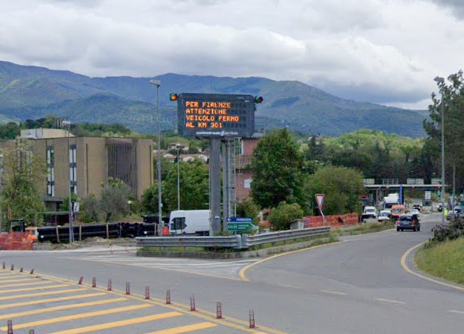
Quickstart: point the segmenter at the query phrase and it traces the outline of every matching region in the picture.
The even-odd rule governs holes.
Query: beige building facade
[[[33,154],[44,158],[47,169],[47,175],[42,189],[47,207],[52,210],[57,208],[58,203],[68,196],[68,186],[71,181],[71,191],[81,199],[93,194],[99,196],[102,185],[107,184],[110,178],[122,180],[129,186],[136,197],[140,199],[147,188],[153,185],[153,162],[152,158],[153,144],[152,139],[90,137],[66,137],[62,138],[48,138],[31,140]]]

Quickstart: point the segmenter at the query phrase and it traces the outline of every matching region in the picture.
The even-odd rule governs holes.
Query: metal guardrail
[[[330,230],[330,226],[325,227],[321,227],[309,228],[297,230],[293,230],[273,232],[246,236],[244,242],[245,249],[249,247],[259,245],[276,242],[292,240],[302,238],[329,234]]]
[[[136,240],[137,246],[156,247],[207,247],[230,248],[240,249],[242,245],[242,239],[240,235],[235,235],[233,236],[177,236],[155,237],[137,237]]]
[[[144,247],[158,247],[162,248],[177,247],[201,247],[222,248],[247,249],[253,246],[282,241],[286,241],[315,236],[327,235],[330,231],[330,226],[325,227],[307,228],[305,229],[271,232],[253,235],[215,236],[177,236],[155,237],[136,237],[137,246]]]

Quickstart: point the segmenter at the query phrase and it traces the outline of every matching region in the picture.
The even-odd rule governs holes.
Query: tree
[[[104,220],[107,222],[116,220],[123,216],[127,215],[129,212],[129,206],[128,201],[131,197],[131,190],[122,180],[112,179],[101,189],[100,204],[99,206],[104,216]]]
[[[7,144],[3,149],[3,190],[1,196],[1,208],[3,213],[7,213],[12,218],[23,218],[28,224],[39,223],[36,219],[36,214],[44,211],[44,206],[40,194],[40,186],[44,181],[46,173],[45,164],[44,160],[39,157],[33,155],[31,145],[26,141],[17,140]]]
[[[285,202],[281,202],[277,207],[272,209],[268,217],[269,223],[270,221],[271,227],[275,230],[289,230],[291,223],[300,219],[303,217],[303,211],[301,207],[297,203],[289,204]]]
[[[80,210],[79,220],[85,223],[95,222],[99,221],[102,213],[101,214],[100,206],[99,202],[95,195],[92,194],[83,199],[82,202]]]
[[[158,204],[159,206],[158,199],[158,184],[156,180],[155,180],[153,185],[146,189],[142,197],[142,207],[144,212],[152,214],[154,213],[158,213]]]
[[[276,207],[280,202],[285,201],[289,203],[298,203],[304,208],[307,204],[307,199],[303,190],[304,176],[302,172],[304,163],[302,155],[299,151],[297,145],[291,137],[288,129],[281,129],[273,132],[260,141],[254,151],[251,162],[251,168],[253,175],[253,180],[251,186],[251,196],[256,203],[263,208]]]
[[[259,221],[258,215],[259,213],[259,208],[250,198],[246,198],[237,204],[237,213],[236,213],[238,217],[249,217],[253,218],[253,223],[258,225]]]
[[[444,126],[445,130],[444,134],[445,152],[446,180],[454,180],[456,175],[456,182],[457,188],[462,190],[464,187],[464,157],[462,153],[464,150],[464,118],[462,114],[464,109],[464,80],[463,71],[456,73],[449,76],[447,82],[438,83],[441,99],[434,93],[432,95],[432,103],[429,107],[429,119],[424,120],[423,126],[429,137],[426,142],[427,150],[432,156],[433,168],[437,175],[441,175],[440,167],[441,165],[441,108],[443,103],[444,115]]]
[[[200,161],[196,160],[191,162],[180,162],[179,168],[180,182],[180,200],[182,210],[206,209],[208,208],[209,198],[209,179],[208,166]],[[166,201],[167,209],[170,211],[177,210],[178,205],[177,184],[177,168],[171,168],[163,184],[163,197]]]
[[[354,169],[344,167],[326,166],[317,170],[315,174],[310,176],[309,185],[309,192],[314,204],[315,204],[315,195],[319,193],[325,194],[324,213],[328,215],[356,212],[357,206],[357,196],[365,192],[362,174]]]

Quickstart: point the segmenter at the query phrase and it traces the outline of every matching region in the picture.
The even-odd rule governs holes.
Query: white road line
[[[339,295],[346,295],[346,293],[337,291],[329,290],[319,290],[322,292],[330,294]]]
[[[452,310],[447,311],[451,313],[464,314],[464,312],[462,311]]]
[[[399,304],[406,304],[405,302],[394,300],[380,298],[376,298],[377,301],[392,303]]]
[[[285,288],[289,288],[300,289],[300,287],[298,286],[290,285],[282,284],[278,284],[278,286],[285,287]]]

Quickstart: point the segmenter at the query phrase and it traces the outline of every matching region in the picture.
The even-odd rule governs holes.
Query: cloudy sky
[[[124,75],[149,77],[170,72],[188,74],[241,77],[246,76],[260,76],[278,80],[298,80],[344,98],[412,108],[426,108],[430,101],[430,93],[435,90],[433,78],[438,75],[445,77],[463,68],[464,52],[464,0],[0,0],[0,60],[67,70],[91,76],[117,76]]]

